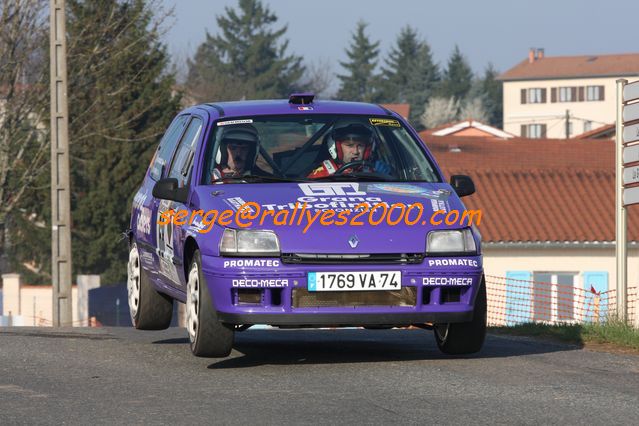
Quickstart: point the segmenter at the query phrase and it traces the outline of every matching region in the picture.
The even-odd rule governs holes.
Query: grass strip
[[[639,330],[625,323],[615,320],[609,320],[608,322],[595,324],[578,324],[580,325],[566,324],[550,325],[539,323],[527,323],[506,327],[490,327],[488,331],[498,333],[514,335],[547,338],[573,344],[582,345],[589,343],[596,343],[618,345],[616,346],[639,350]]]

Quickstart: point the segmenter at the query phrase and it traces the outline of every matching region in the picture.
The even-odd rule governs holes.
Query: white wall
[[[589,248],[575,249],[553,248],[530,248],[526,249],[490,247],[483,246],[484,262],[484,267],[487,278],[489,297],[496,297],[493,301],[496,310],[500,311],[506,308],[502,297],[503,292],[501,280],[488,277],[492,276],[505,278],[508,271],[551,272],[559,272],[576,273],[575,288],[585,289],[584,272],[603,271],[608,271],[608,287],[611,291],[616,289],[616,264],[614,248]],[[639,281],[639,248],[630,248],[628,252],[628,268],[627,279],[630,294],[636,294]],[[636,295],[629,298],[629,313],[634,321],[639,321],[639,299]]]
[[[507,81],[503,83],[503,108],[504,130],[517,135],[521,135],[520,125],[532,123],[547,124],[547,138],[565,138],[565,118],[566,110],[570,110],[570,115],[576,118],[571,119],[573,130],[572,137],[584,132],[583,125],[584,121],[577,118],[592,120],[592,129],[600,127],[601,123],[610,124],[614,123],[616,115],[616,76],[606,78],[586,78],[520,81]],[[556,87],[589,86],[597,86],[604,85],[604,101],[563,102],[551,103],[551,88]],[[546,88],[546,103],[521,104],[521,90],[529,88]],[[639,75],[635,78],[624,77],[630,81],[639,79]],[[559,99],[559,89],[556,97]]]

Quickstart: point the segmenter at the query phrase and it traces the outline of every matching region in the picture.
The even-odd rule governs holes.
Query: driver
[[[390,166],[379,160],[375,162],[374,167],[367,166],[363,163],[370,161],[371,157],[376,145],[374,132],[366,125],[359,123],[350,123],[337,126],[328,134],[326,144],[330,158],[324,161],[307,176],[310,178],[320,178],[334,174],[338,169],[346,164],[353,162],[362,162],[344,170],[343,173],[346,174],[367,169],[371,169],[375,172],[390,174]]]
[[[216,155],[215,162],[216,165],[212,173],[212,181],[228,178],[235,178],[250,174],[263,175],[267,174],[255,165],[258,156],[260,139],[257,129],[253,126],[249,124],[242,124],[226,127],[224,128],[219,148]]]

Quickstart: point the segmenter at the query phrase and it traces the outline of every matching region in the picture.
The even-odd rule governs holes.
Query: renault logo
[[[359,240],[356,235],[354,235],[349,238],[348,242],[351,248],[353,248],[353,249],[357,247],[359,243]]]

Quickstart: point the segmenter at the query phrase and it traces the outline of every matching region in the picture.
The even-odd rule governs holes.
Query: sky
[[[436,62],[444,67],[456,43],[476,73],[481,73],[490,62],[500,71],[505,71],[527,57],[529,47],[544,48],[546,56],[619,53],[639,53],[639,23],[633,22],[639,14],[639,0],[533,0],[441,0],[437,1],[423,0],[263,0],[278,18],[277,27],[288,25],[289,52],[302,56],[308,62],[320,60],[330,65],[334,73],[343,72],[338,62],[346,60],[345,49],[349,44],[356,24],[360,19],[368,23],[368,34],[373,41],[379,40],[382,58],[388,53],[402,27],[411,24],[430,45]],[[172,24],[165,37],[170,52],[182,72],[186,69],[185,64],[205,38],[205,33],[218,34],[215,16],[224,13],[224,7],[236,7],[238,0],[160,0],[166,8],[174,7],[174,16],[167,24]]]

